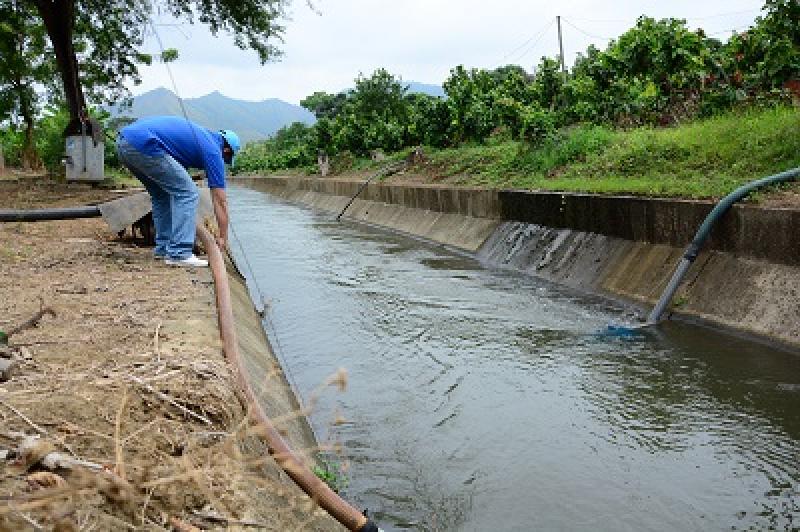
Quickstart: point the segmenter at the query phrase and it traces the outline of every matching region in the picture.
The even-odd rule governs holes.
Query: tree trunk
[[[39,14],[42,19],[55,52],[57,65],[60,73],[70,114],[70,121],[65,130],[63,135],[80,134],[81,130],[81,118],[86,118],[86,104],[84,95],[80,84],[78,63],[72,40],[75,20],[75,0],[33,0]]]
[[[1,144],[0,142],[0,176],[3,176],[5,173],[5,165],[2,142]]]
[[[21,155],[23,169],[28,170],[39,170],[42,166],[42,162],[36,149],[34,134],[34,122],[32,114],[26,114],[24,118],[26,126],[22,152]]]
[[[20,110],[25,126],[25,134],[21,154],[21,162],[23,170],[36,170],[40,168],[41,162],[37,152],[34,137],[34,115],[33,102],[35,95],[30,87],[25,86],[18,72],[13,86],[17,93],[17,99],[19,103]],[[19,35],[19,53],[20,57],[24,57],[24,35]]]

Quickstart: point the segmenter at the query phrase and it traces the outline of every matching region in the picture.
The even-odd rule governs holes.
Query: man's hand
[[[218,236],[216,239],[217,245],[220,247],[221,251],[226,252],[228,251],[228,245],[227,238],[226,238],[222,236]]]

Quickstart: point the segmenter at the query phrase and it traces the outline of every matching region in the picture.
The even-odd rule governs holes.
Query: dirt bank
[[[171,268],[152,258],[150,250],[111,234],[100,219],[26,224],[0,223],[0,287],[0,330],[8,331],[47,306],[56,316],[44,316],[37,327],[12,335],[6,352],[20,361],[9,382],[0,382],[0,457],[9,452],[0,463],[0,529],[184,530],[241,528],[254,525],[267,530],[334,530],[339,528],[284,477],[247,426],[244,412],[233,391],[232,377],[220,349],[210,272]],[[22,179],[16,182],[0,181],[4,209],[84,204],[109,199],[115,192]],[[45,474],[42,456],[89,462],[88,467],[57,468],[57,476]],[[38,442],[23,443],[24,436],[39,436]]]

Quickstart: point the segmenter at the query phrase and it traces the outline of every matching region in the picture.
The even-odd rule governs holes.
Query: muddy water
[[[800,357],[707,330],[673,323],[640,337],[620,338],[597,335],[610,323],[625,323],[631,312],[616,304],[563,289],[514,272],[499,270],[419,241],[349,223],[335,223],[330,215],[287,205],[258,192],[234,187],[229,193],[234,224],[259,284],[269,298],[268,331],[291,377],[306,400],[327,376],[344,366],[350,381],[346,392],[324,391],[311,418],[319,438],[340,442],[350,465],[346,498],[369,511],[385,530],[650,530],[795,529],[800,526]],[[340,413],[348,422],[333,428],[331,421]]]

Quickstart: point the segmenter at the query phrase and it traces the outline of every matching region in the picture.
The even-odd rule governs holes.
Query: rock
[[[15,358],[0,358],[0,382],[4,382],[9,380],[12,378],[19,366],[19,359]]]
[[[411,165],[421,164],[421,163],[425,162],[425,156],[422,147],[415,147],[409,154],[406,159],[406,162]]]
[[[27,360],[32,360],[33,358],[33,353],[31,349],[25,346],[20,346],[19,349],[19,355],[22,359]]]

